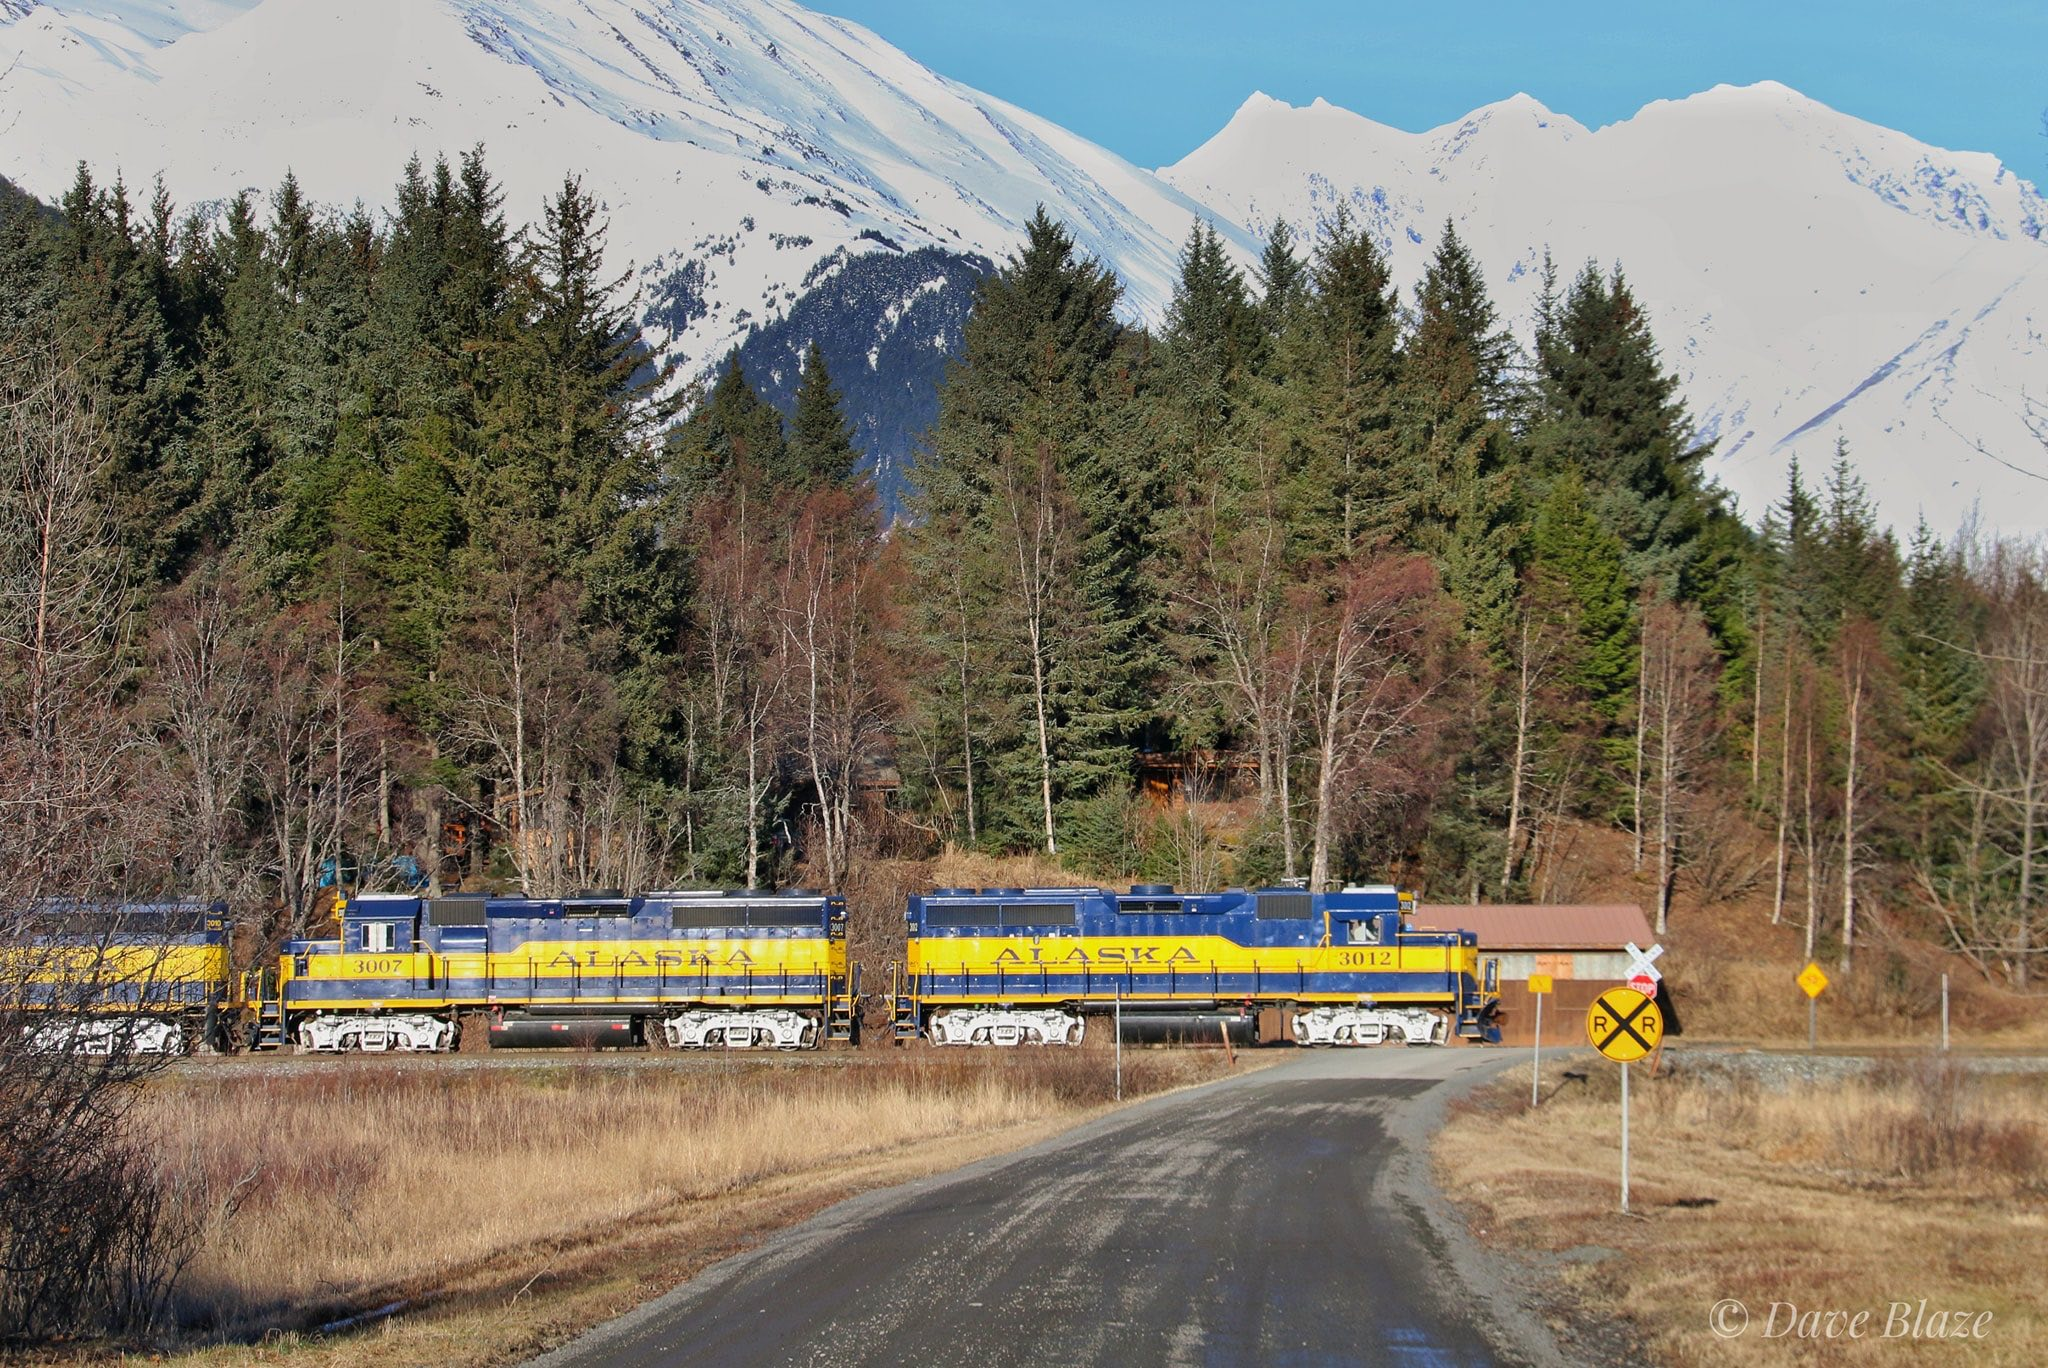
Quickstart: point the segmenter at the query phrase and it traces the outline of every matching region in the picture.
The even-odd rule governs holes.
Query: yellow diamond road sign
[[[1527,991],[1533,995],[1547,994],[1553,991],[1552,976],[1548,974],[1532,973],[1527,980]]]
[[[1797,977],[1797,982],[1810,998],[1817,998],[1829,985],[1829,980],[1816,962],[1810,962]]]
[[[1589,1010],[1587,1021],[1588,1038],[1594,1048],[1609,1059],[1625,1063],[1643,1058],[1653,1050],[1661,1039],[1664,1023],[1655,999],[1630,988],[1614,988],[1603,993]]]

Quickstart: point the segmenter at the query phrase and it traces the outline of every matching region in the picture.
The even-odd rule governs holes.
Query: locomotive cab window
[[[396,924],[387,922],[373,922],[363,924],[363,950],[367,953],[387,953],[396,950]]]

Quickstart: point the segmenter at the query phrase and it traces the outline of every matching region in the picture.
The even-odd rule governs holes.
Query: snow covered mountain
[[[189,203],[274,187],[289,168],[321,202],[385,204],[405,160],[485,144],[515,221],[532,218],[570,170],[609,207],[613,258],[634,261],[652,288],[658,318],[687,321],[689,358],[706,364],[854,253],[932,248],[1002,260],[1038,203],[1067,221],[1087,250],[1118,265],[1136,315],[1156,318],[1170,292],[1177,247],[1201,209],[1148,173],[1041,119],[937,75],[858,26],[773,0],[0,0],[0,167],[26,189],[49,198],[69,182],[79,157],[141,185],[161,171],[173,193]]]
[[[1989,156],[1942,152],[1767,84],[1651,105],[1630,120],[1591,132],[1522,95],[1421,135],[1391,129],[1321,103],[1301,110],[1255,95],[1216,137],[1175,166],[1150,174],[1042,119],[933,73],[863,28],[778,0],[0,0],[0,173],[47,199],[63,191],[79,158],[141,186],[157,173],[188,204],[274,187],[289,167],[321,202],[385,204],[404,160],[485,144],[515,220],[533,218],[565,172],[577,172],[610,209],[612,260],[638,269],[651,327],[701,369],[742,341],[772,388],[788,384],[788,359],[816,332],[841,383],[891,414],[862,433],[892,486],[977,274],[1012,250],[1033,207],[1042,202],[1123,277],[1133,317],[1159,320],[1190,223],[1211,217],[1247,263],[1276,216],[1305,228],[1346,200],[1392,252],[1399,279],[1413,280],[1444,219],[1453,219],[1486,265],[1505,312],[1526,328],[1545,246],[1568,273],[1586,258],[1624,263],[1703,429],[1720,440],[1714,469],[1753,516],[1780,491],[1790,455],[1821,467],[1842,434],[1890,519],[1953,529],[1979,500],[1991,526],[2048,528],[2048,455],[2027,427],[2048,333],[2048,203]]]
[[[1989,155],[1947,152],[1836,112],[1774,82],[1651,104],[1630,119],[1592,132],[1522,94],[1420,135],[1389,128],[1322,102],[1301,109],[1255,94],[1215,137],[1161,177],[1258,236],[1277,218],[1312,225],[1346,204],[1391,254],[1397,280],[1416,280],[1447,219],[1484,264],[1501,308],[1528,335],[1546,246],[1567,281],[1584,260],[1623,265],[1704,435],[1719,441],[1712,469],[1753,517],[1783,492],[1787,461],[1795,454],[1816,479],[1842,436],[1887,518],[1908,528],[1923,513],[1938,532],[1953,532],[1980,500],[1986,529],[2048,529],[2048,410],[2039,406],[2048,377],[2048,202]]]

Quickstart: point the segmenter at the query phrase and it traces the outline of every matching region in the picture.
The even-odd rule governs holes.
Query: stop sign
[[[1653,998],[1657,997],[1657,980],[1649,975],[1639,973],[1629,978],[1628,987],[1648,997]]]

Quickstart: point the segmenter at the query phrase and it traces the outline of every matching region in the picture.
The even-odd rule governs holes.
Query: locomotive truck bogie
[[[772,1048],[786,1051],[813,1047],[819,1042],[818,1018],[793,1011],[703,1011],[688,1011],[665,1019],[660,1025],[666,1044],[675,1049],[735,1049]]]
[[[1080,1045],[1085,1033],[1085,1020],[1077,1014],[1061,1010],[1039,1010],[957,1008],[933,1012],[928,1023],[929,1038],[936,1045]]]
[[[71,1052],[90,1057],[108,1057],[118,1053],[135,1055],[168,1056],[183,1054],[185,1047],[183,1031],[177,1022],[155,1017],[99,1017],[57,1022],[31,1028],[26,1039],[30,1049],[37,1053]]]
[[[453,1022],[425,1014],[399,1015],[318,1015],[299,1022],[295,1038],[300,1049],[316,1053],[345,1053],[444,1052],[453,1048],[457,1033]]]
[[[1297,1013],[1292,1024],[1295,1042],[1305,1046],[1358,1046],[1383,1044],[1438,1045],[1448,1039],[1449,1021],[1443,1013],[1420,1009],[1397,1010],[1366,1007],[1324,1006]]]

